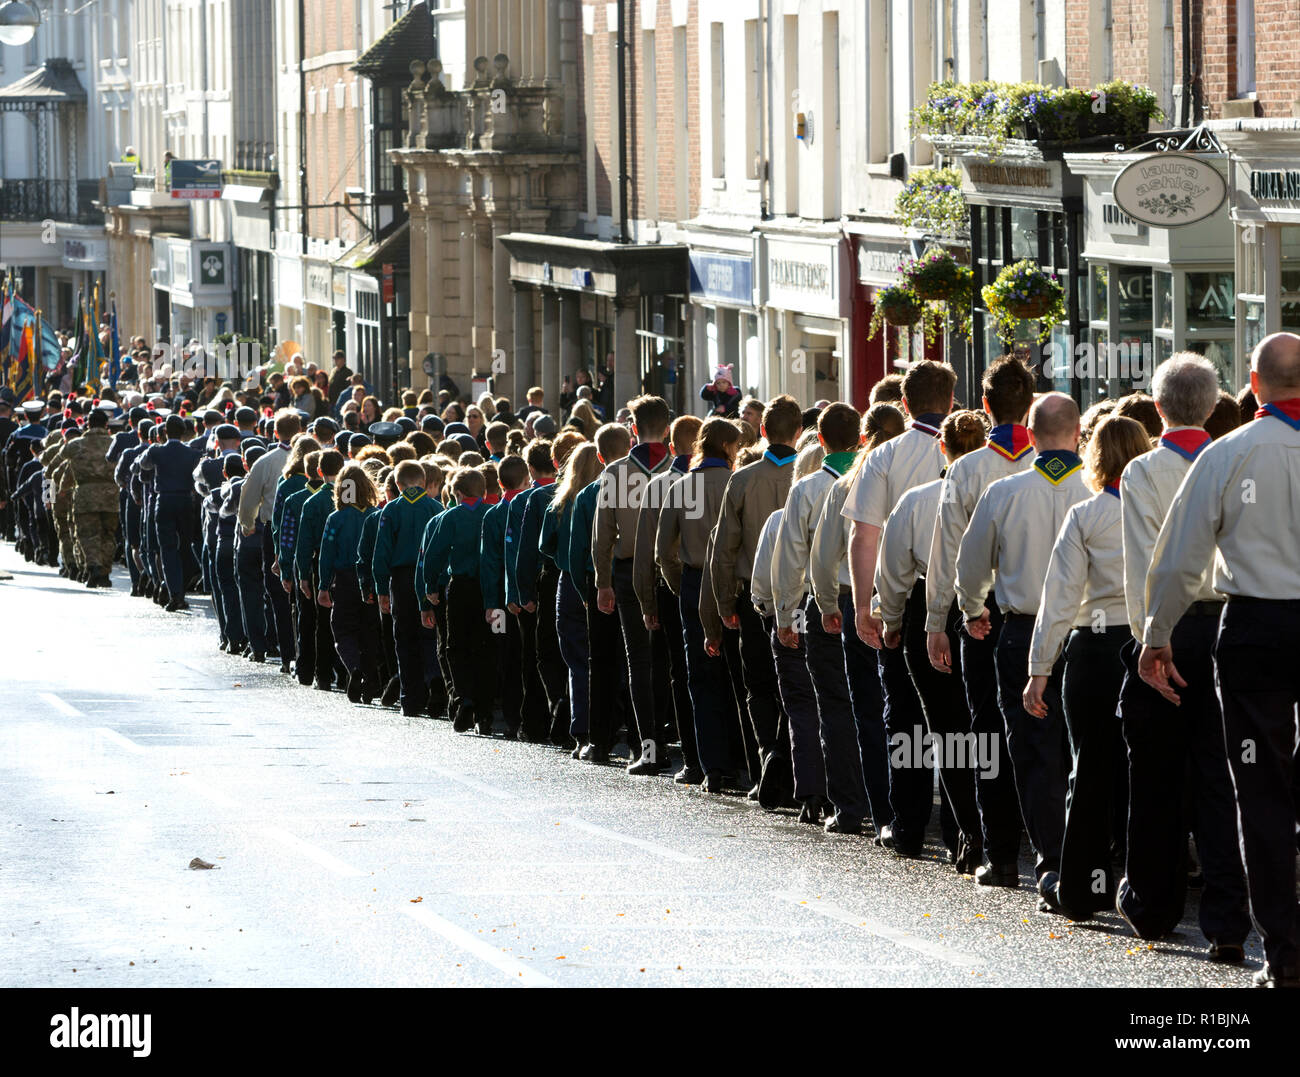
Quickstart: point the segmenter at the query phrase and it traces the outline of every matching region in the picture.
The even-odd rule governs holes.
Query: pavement
[[[1247,986],[1262,952],[1253,934],[1240,969],[1209,962],[1192,903],[1177,935],[1152,945],[1138,941],[1114,913],[1084,925],[1036,912],[1030,863],[1022,860],[1020,890],[982,889],[947,865],[933,828],[921,861],[899,861],[865,837],[832,836],[736,797],[715,798],[664,777],[631,779],[618,767],[579,763],[557,749],[452,732],[450,722],[416,719],[296,685],[272,661],[261,667],[218,652],[215,621],[206,600],[191,596],[192,612],[172,615],[126,594],[130,584],[119,567],[111,591],[91,591],[23,561],[4,543],[0,563],[15,579],[0,585],[0,822],[0,931],[7,939],[1,984],[8,987],[369,986],[787,986]]]

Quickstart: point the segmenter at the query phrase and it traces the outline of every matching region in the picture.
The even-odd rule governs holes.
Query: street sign
[[[395,268],[394,264],[388,263],[382,264],[382,296],[383,302],[388,303],[394,302],[395,294],[395,289],[394,276]]]
[[[213,159],[209,160],[172,160],[170,167],[170,180],[171,198],[176,199],[214,199],[222,197],[221,161]]]

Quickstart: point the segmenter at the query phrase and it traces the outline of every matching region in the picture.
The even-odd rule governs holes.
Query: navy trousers
[[[240,613],[251,648],[255,653],[264,655],[270,648],[271,639],[268,632],[261,545],[253,541],[256,536],[244,536],[236,547],[236,574],[240,603]]]
[[[699,612],[702,578],[702,569],[683,565],[679,596],[679,609],[687,671],[687,683],[694,723],[695,746],[700,768],[707,774],[716,772],[731,773],[735,767],[728,727],[735,722],[735,713],[730,697],[728,674],[723,656],[712,657],[705,651],[705,635]]]
[[[157,495],[156,528],[162,572],[169,595],[174,600],[184,598],[185,588],[187,551],[191,545],[192,499],[188,493],[169,494],[165,493]]]
[[[873,825],[878,834],[884,826],[894,824],[894,814],[890,798],[890,771],[887,734],[884,722],[884,689],[881,681],[878,655],[856,635],[855,616],[851,592],[840,595],[840,607],[842,620],[841,641],[843,647],[845,668],[859,743],[865,788]]]
[[[794,797],[799,800],[826,796],[826,771],[820,739],[817,700],[807,665],[806,633],[799,633],[797,648],[788,648],[781,644],[774,625],[770,636],[782,707],[788,719],[790,750],[794,779]]]
[[[840,635],[826,632],[822,625],[821,614],[814,600],[809,599],[806,608],[807,635],[805,641],[805,657],[817,704],[818,732],[825,769],[826,793],[838,816],[847,821],[859,822],[867,818],[869,809],[862,765],[862,755],[845,666],[844,646]]]
[[[561,572],[557,591],[556,612],[556,631],[561,655],[567,668],[570,705],[570,734],[577,741],[587,744],[589,729],[589,698],[587,615],[580,595],[572,577],[568,572]],[[519,639],[516,619],[507,616],[506,621],[514,630],[503,635],[498,642],[499,668],[503,670],[517,669],[519,658]],[[516,729],[519,722],[520,698],[518,678],[506,677],[502,689],[503,711],[507,711],[507,693],[513,688],[512,713],[506,713],[506,722]]]

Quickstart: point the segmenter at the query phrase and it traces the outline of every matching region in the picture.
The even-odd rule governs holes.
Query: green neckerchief
[[[856,450],[845,451],[825,454],[823,464],[841,476],[846,473],[858,454]]]

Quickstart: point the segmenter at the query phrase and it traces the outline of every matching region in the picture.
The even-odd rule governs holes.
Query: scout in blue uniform
[[[510,506],[528,483],[528,466],[520,456],[502,458],[497,470],[502,499],[487,510],[484,518],[480,551],[480,587],[485,611],[493,615],[491,639],[495,668],[501,673],[501,704],[507,739],[517,738],[522,714],[522,680],[518,673],[522,659],[522,643],[518,618],[507,613],[505,596],[505,573],[506,539]]]
[[[391,612],[403,715],[416,716],[424,711],[428,701],[425,664],[422,648],[420,605],[415,582],[416,564],[425,527],[442,508],[425,490],[425,471],[419,463],[408,459],[397,466],[394,477],[401,495],[385,506],[380,515],[372,563],[375,592],[382,612]]]
[[[357,549],[357,579],[364,606],[363,619],[367,625],[379,629],[379,688],[373,695],[379,696],[381,706],[392,706],[397,703],[400,690],[394,646],[391,612],[380,612],[374,585],[372,564],[382,508],[400,496],[390,467],[385,467],[378,475],[379,500],[375,511],[369,514],[363,522]]]
[[[309,452],[304,460],[305,484],[285,499],[280,520],[279,537],[279,561],[282,586],[290,597],[296,616],[298,658],[295,671],[299,684],[310,685],[315,677],[318,657],[316,650],[316,608],[314,594],[308,599],[296,585],[296,553],[301,515],[307,500],[320,489],[321,481],[319,471],[320,451]]]
[[[455,472],[451,488],[459,503],[428,522],[423,536],[416,579],[425,627],[432,628],[439,617],[446,619],[449,663],[452,675],[449,695],[456,731],[463,732],[476,725],[480,735],[492,734],[492,645],[484,608],[479,576],[483,521],[488,506],[484,500],[485,484],[483,475],[472,468]],[[446,600],[444,605],[439,595],[445,586]]]
[[[346,689],[349,700],[369,704],[380,692],[378,660],[379,654],[378,625],[367,625],[366,608],[358,578],[358,559],[361,536],[365,524],[376,511],[378,492],[364,467],[350,462],[339,472],[334,489],[334,510],[325,521],[320,547],[316,581],[318,605],[330,611],[331,630],[337,655],[347,673]]]
[[[618,612],[602,612],[598,604],[592,538],[602,483],[599,474],[573,497],[568,547],[569,569],[586,611],[588,650],[588,724],[587,743],[580,753],[581,760],[598,763],[608,762],[617,727],[615,717],[620,708],[620,698],[628,684],[626,660],[624,655]],[[622,424],[606,424],[597,431],[596,442],[598,461],[602,466],[626,456],[631,444],[631,434]],[[634,725],[629,734],[630,740],[635,731]]]
[[[228,642],[227,653],[241,656],[250,648],[249,636],[242,613],[236,564],[237,522],[236,516],[239,487],[233,484],[245,476],[244,458],[237,452],[231,452],[221,459],[224,481],[211,495],[215,509],[215,540],[213,553],[214,605],[220,597]]]
[[[266,453],[266,449],[249,438],[243,441],[242,455],[243,465],[242,473],[229,479],[222,511],[234,517],[234,571],[238,610],[249,642],[250,661],[260,664],[264,661],[272,640],[268,631],[267,598],[263,582],[263,528],[259,519],[251,535],[243,534],[238,524],[238,512],[247,471]]]
[[[294,575],[303,604],[311,607],[315,630],[314,641],[315,656],[314,678],[317,689],[327,691],[331,689],[337,664],[329,608],[316,600],[322,588],[319,579],[319,557],[326,520],[335,508],[334,482],[344,465],[344,457],[336,450],[322,451],[318,464],[323,486],[304,502],[299,522],[294,554]],[[344,670],[339,670],[341,680],[345,674]]]
[[[525,457],[531,480],[530,486],[512,499],[508,513],[505,552],[506,609],[518,619],[521,638],[522,723],[519,734],[526,740],[545,740],[551,724],[550,704],[538,667],[537,632],[537,610],[534,598],[531,610],[528,599],[523,598],[519,569],[519,557],[522,546],[522,532],[528,501],[539,490],[555,483],[555,467],[552,455],[553,447],[551,441],[536,441],[529,445]],[[536,563],[534,559],[525,558],[525,566]],[[534,581],[527,586],[530,591],[536,590]]]

